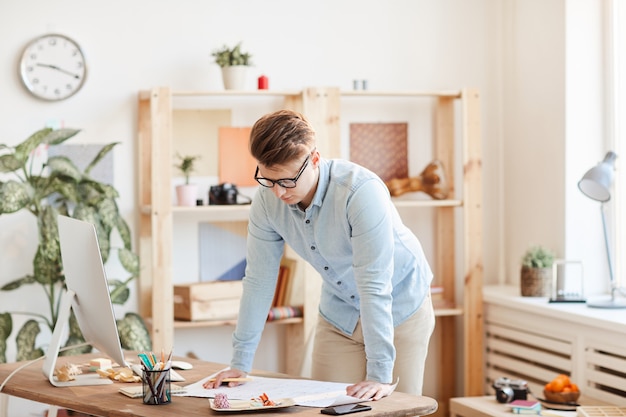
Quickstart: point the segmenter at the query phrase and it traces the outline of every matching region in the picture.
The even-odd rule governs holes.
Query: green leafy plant
[[[531,268],[551,268],[554,261],[555,256],[553,252],[548,249],[543,247],[544,246],[536,245],[530,247],[525,253],[522,259],[522,265]]]
[[[190,175],[195,169],[194,165],[196,160],[200,159],[200,156],[182,156],[177,153],[177,158],[180,162],[174,166],[179,169],[185,178],[185,184],[188,185],[189,183]]]
[[[252,56],[250,53],[245,53],[241,51],[241,41],[235,47],[231,48],[225,45],[223,47],[212,52],[212,56],[215,58],[215,62],[221,67],[234,66],[240,65],[247,66],[253,65],[252,64],[251,60]]]
[[[130,292],[128,284],[139,275],[139,258],[132,250],[130,229],[120,214],[116,201],[118,193],[112,186],[98,181],[90,177],[90,171],[119,143],[112,143],[104,146],[82,173],[71,160],[64,156],[51,156],[44,162],[37,162],[35,155],[40,147],[59,145],[77,134],[80,130],[44,128],[38,131],[14,148],[0,143],[0,216],[25,210],[33,214],[38,224],[38,245],[33,261],[33,272],[4,285],[0,290],[6,292],[30,285],[36,285],[45,295],[48,311],[47,315],[30,312],[5,312],[0,315],[0,362],[5,362],[7,341],[12,332],[14,314],[30,316],[16,335],[17,361],[31,359],[44,355],[43,349],[35,346],[37,336],[41,330],[40,324],[46,325],[52,332],[56,324],[65,283],[59,243],[57,216],[62,214],[92,223],[96,227],[103,263],[108,260],[112,252],[116,252],[120,263],[131,276],[120,280],[109,280],[111,300],[115,304],[123,304],[128,300]],[[72,314],[68,339],[65,345],[70,346],[81,343],[84,339]],[[124,247],[116,248],[111,247],[111,234],[117,230]],[[127,314],[128,319],[135,321],[136,316]],[[78,353],[71,350],[65,354]],[[92,349],[88,346],[83,352]]]

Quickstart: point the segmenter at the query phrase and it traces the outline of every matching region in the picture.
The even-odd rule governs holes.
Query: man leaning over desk
[[[402,222],[383,181],[369,170],[345,160],[323,158],[317,149],[314,129],[303,115],[289,110],[281,110],[264,116],[253,125],[250,138],[250,150],[257,163],[255,179],[261,185],[251,205],[247,241],[247,264],[238,321],[233,337],[234,351],[229,370],[221,371],[214,380],[204,384],[204,388],[217,388],[224,378],[245,377],[251,370],[254,357],[273,297],[285,242],[320,273],[323,281],[312,359],[312,378],[317,380],[354,383],[346,388],[347,395],[366,400],[379,400],[394,391],[394,381],[399,380],[397,390],[421,396],[429,340],[434,329],[435,321],[430,292],[432,274],[418,239]],[[228,386],[236,386],[242,382],[232,381]]]

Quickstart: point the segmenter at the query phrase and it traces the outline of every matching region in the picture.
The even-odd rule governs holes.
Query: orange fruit
[[[579,389],[577,385],[573,383],[571,385],[571,390],[574,392],[579,392]]]
[[[565,384],[563,380],[557,378],[550,383],[551,387],[550,391],[555,392],[562,392],[566,385]]]
[[[563,381],[564,385],[569,385],[571,381],[570,382],[570,378],[566,375],[564,374],[560,374],[554,379],[558,379]]]

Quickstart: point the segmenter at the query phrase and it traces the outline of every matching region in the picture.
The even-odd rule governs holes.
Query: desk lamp
[[[595,300],[588,300],[586,304],[590,307],[603,308],[626,308],[626,302],[616,299],[616,292],[619,292],[622,296],[626,296],[626,289],[617,286],[614,275],[611,259],[610,249],[605,216],[605,203],[611,199],[610,188],[612,184],[614,167],[617,156],[614,152],[609,151],[601,162],[586,172],[581,180],[579,181],[578,186],[582,193],[591,199],[601,203],[600,207],[604,236],[605,246],[609,272],[611,295],[609,299]]]

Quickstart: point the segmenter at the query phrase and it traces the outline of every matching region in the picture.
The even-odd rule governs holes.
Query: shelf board
[[[183,215],[196,217],[200,220],[209,222],[213,221],[217,222],[222,221],[247,221],[249,217],[250,205],[222,205],[188,206],[172,206],[172,213],[176,216]],[[394,205],[399,208],[440,207],[459,207],[463,205],[462,200],[420,200],[396,198],[392,198]],[[141,208],[141,213],[149,215],[151,211],[151,206],[147,205]]]
[[[462,309],[458,307],[436,307],[434,309],[435,315],[436,317],[453,316],[459,316],[463,315],[463,309]]]
[[[356,90],[352,91],[343,91],[340,93],[342,97],[415,97],[438,97],[461,98],[461,91],[457,90],[429,91],[410,90],[404,91],[383,90],[379,91],[371,90]]]
[[[174,329],[183,329],[206,328],[212,327],[235,326],[237,321],[236,319],[231,319],[229,320],[214,320],[192,321],[186,321],[174,320]],[[456,307],[437,307],[434,309],[436,317],[449,316],[459,316],[463,314],[463,309]],[[279,325],[294,324],[299,324],[303,322],[303,317],[297,317],[295,318],[290,318],[271,321],[268,321],[267,324],[275,324]]]
[[[197,217],[200,220],[212,222],[229,221],[247,221],[249,217],[250,205],[217,205],[195,206],[188,207],[178,206],[173,206],[172,211],[175,216],[181,215]]]
[[[192,321],[184,321],[174,320],[174,328],[179,329],[199,328],[214,327],[231,326],[235,326],[237,321],[236,319],[232,319],[228,320],[214,320]],[[298,324],[303,322],[303,317],[293,317],[295,318],[290,318],[268,321],[267,324],[275,324],[279,325],[292,324]]]
[[[298,96],[302,94],[302,90],[216,90],[212,91],[172,91],[172,97],[199,97],[220,96],[218,97],[239,96],[251,97],[258,96],[275,96],[279,97],[294,96]]]
[[[392,198],[394,205],[399,208],[404,207],[459,207],[463,205],[462,200],[418,200],[404,199]]]

